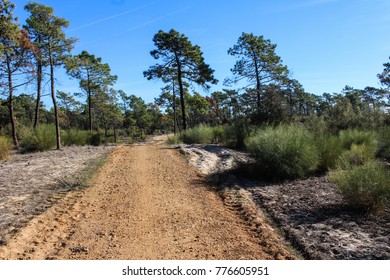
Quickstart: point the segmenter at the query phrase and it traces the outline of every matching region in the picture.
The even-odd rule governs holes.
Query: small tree
[[[149,68],[149,70],[144,72],[144,76],[149,80],[158,78],[163,80],[163,82],[171,82],[173,79],[178,81],[180,97],[182,114],[183,129],[185,130],[187,126],[184,92],[184,81],[186,80],[190,83],[195,83],[207,89],[209,88],[208,82],[216,84],[217,82],[213,75],[214,70],[211,69],[204,61],[203,54],[201,51],[199,46],[193,45],[185,35],[180,33],[173,29],[168,32],[160,30],[153,38],[154,43],[157,48],[151,52],[153,58],[162,60],[162,64],[157,64]]]

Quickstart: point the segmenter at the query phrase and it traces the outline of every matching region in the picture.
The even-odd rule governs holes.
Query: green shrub
[[[225,127],[221,126],[214,126],[216,127],[212,127],[212,142],[216,144],[223,143],[225,138]]]
[[[348,129],[350,130],[346,130],[340,131],[339,136],[341,143],[345,149],[351,149],[352,145],[352,144],[359,145],[365,145],[367,149],[377,149],[378,141],[378,136],[375,132],[371,131],[364,131],[356,129]]]
[[[342,194],[351,207],[366,210],[375,210],[380,208],[389,203],[390,195],[390,172],[384,164],[375,161],[371,161],[363,165],[354,166],[352,165],[347,169],[339,169],[330,173],[330,178],[339,188]]]
[[[255,157],[258,167],[258,171],[263,177],[275,179],[282,179],[286,178],[290,179],[304,177],[316,170],[320,160],[319,153],[314,140],[314,136],[308,131],[300,126],[290,125],[291,126],[283,125],[275,128],[269,127],[256,132],[246,140],[246,147]]]
[[[11,152],[12,146],[12,144],[10,139],[6,137],[0,136],[0,160],[5,160],[9,158]]]
[[[344,150],[342,145],[338,137],[331,135],[323,135],[316,138],[316,142],[320,157],[320,162],[318,168],[321,171],[326,171],[334,169],[338,166],[340,160],[340,156],[343,154]]]
[[[169,136],[167,140],[166,139],[166,144],[170,145],[174,145],[178,144],[182,142],[181,139],[180,134],[176,134],[176,135]]]
[[[182,141],[187,144],[205,144],[212,143],[213,141],[213,131],[212,127],[204,125],[199,125],[199,126],[189,129],[183,132],[182,131],[181,137]]]
[[[88,141],[90,145],[95,146],[100,146],[102,144],[102,140],[100,134],[101,133],[93,133],[95,134],[90,134],[89,140]]]
[[[223,144],[228,147],[236,148],[241,149],[245,147],[245,140],[250,134],[252,130],[248,122],[242,119],[237,119],[239,120],[236,120],[231,124],[225,127],[224,130]]]
[[[378,144],[377,157],[385,160],[390,161],[390,126],[386,126],[388,127],[381,128],[378,133],[379,142]]]
[[[26,152],[33,152],[50,150],[56,146],[56,130],[54,125],[44,124],[40,124],[37,128],[33,129],[29,129],[25,128],[22,132],[21,147]]]
[[[104,145],[115,143],[115,137],[113,136],[104,136],[103,138],[102,136],[101,143],[101,144],[105,144]]]
[[[376,149],[376,145],[369,145],[363,144],[359,145],[353,144],[349,150],[343,152],[340,157],[339,163],[339,167],[344,168],[348,168],[352,165],[362,165],[366,163],[375,159]]]
[[[61,138],[63,145],[68,146],[74,145],[79,146],[83,146],[89,144],[89,140],[92,134],[88,131],[84,131],[75,129],[69,129],[71,130],[64,131]]]

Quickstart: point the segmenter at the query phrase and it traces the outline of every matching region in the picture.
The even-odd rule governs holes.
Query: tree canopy
[[[163,82],[169,82],[173,79],[178,81],[181,104],[183,128],[185,130],[187,126],[185,105],[184,96],[184,88],[183,81],[186,80],[190,83],[195,83],[207,89],[209,88],[209,83],[217,83],[217,81],[213,75],[214,71],[204,61],[203,54],[201,51],[199,46],[193,45],[185,35],[180,33],[173,29],[168,32],[165,32],[161,30],[155,35],[153,39],[156,49],[151,52],[152,57],[163,62],[150,67],[149,70],[144,72],[144,76],[149,80],[158,78],[163,80]]]

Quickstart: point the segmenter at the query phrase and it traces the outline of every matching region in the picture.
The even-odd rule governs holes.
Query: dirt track
[[[110,157],[106,165],[99,170],[90,188],[82,191],[71,192],[56,205],[32,220],[4,246],[0,246],[0,259],[189,259],[277,259],[294,258],[281,244],[276,233],[258,217],[256,223],[245,221],[237,216],[236,207],[242,212],[242,207],[234,204],[231,198],[226,199],[232,207],[226,207],[219,196],[205,185],[203,177],[196,172],[176,150],[164,147],[161,141],[130,147],[118,147]],[[258,240],[260,231],[273,244],[268,244],[266,240]]]

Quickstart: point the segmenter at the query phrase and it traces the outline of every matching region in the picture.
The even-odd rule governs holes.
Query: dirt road
[[[0,246],[0,259],[158,259],[255,259],[294,258],[287,250],[279,250],[277,254],[265,246],[266,242],[259,239],[253,227],[238,216],[233,208],[226,207],[219,196],[205,185],[203,178],[194,168],[188,165],[186,159],[175,150],[163,146],[161,140],[144,145],[119,147],[113,152],[105,166],[99,170],[90,187],[82,191],[71,192],[57,204],[32,220],[4,246]],[[257,227],[266,228],[258,224]]]

